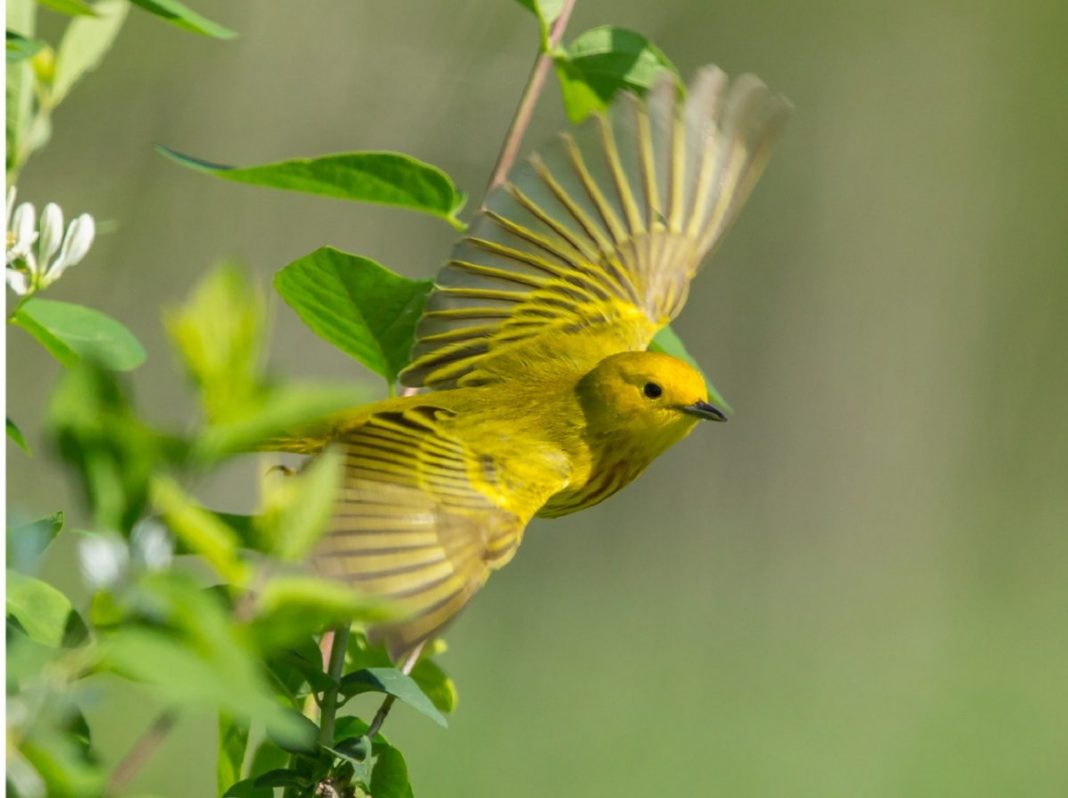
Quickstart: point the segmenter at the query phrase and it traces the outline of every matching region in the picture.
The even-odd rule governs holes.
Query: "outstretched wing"
[[[402,610],[401,618],[371,631],[372,638],[384,641],[394,662],[437,633],[456,616],[487,579],[490,571],[507,563],[516,551],[531,511],[560,486],[549,475],[544,486],[526,479],[519,494],[501,483],[502,469],[488,456],[480,455],[444,430],[452,410],[419,404],[400,410],[377,413],[338,439],[345,452],[344,483],[331,529],[312,557],[320,574],[347,582],[365,594],[388,601]]]
[[[586,343],[574,347],[600,358],[617,351],[646,348],[653,335],[683,309],[692,276],[732,222],[766,164],[774,140],[788,116],[789,104],[752,75],[743,75],[731,84],[720,69],[706,66],[697,76],[684,103],[679,103],[673,81],[667,77],[655,85],[645,100],[624,94],[604,116],[598,116],[516,169],[507,183],[489,193],[480,214],[441,271],[418,328],[412,363],[400,376],[405,385],[437,388],[487,383],[514,377],[516,357],[522,363],[525,351],[551,345],[558,357],[576,354],[558,351],[580,333]]]

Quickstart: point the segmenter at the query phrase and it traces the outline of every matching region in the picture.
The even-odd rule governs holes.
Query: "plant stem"
[[[153,722],[138,739],[116,767],[109,778],[105,792],[108,795],[115,795],[121,792],[135,774],[165,739],[175,724],[177,717],[175,712],[168,710],[159,714]]]
[[[338,707],[338,694],[344,665],[345,655],[350,634],[350,629],[349,625],[338,626],[334,631],[327,672],[334,682],[334,686],[324,692],[320,717],[320,743],[327,746],[333,746],[335,718]]]
[[[505,182],[508,173],[515,162],[523,136],[528,128],[539,96],[553,61],[552,51],[556,48],[562,38],[575,4],[577,0],[564,0],[560,13],[552,26],[547,43],[539,54],[524,89],[499,155],[487,188],[487,193]]]

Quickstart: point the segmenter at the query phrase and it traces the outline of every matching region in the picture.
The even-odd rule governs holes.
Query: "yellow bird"
[[[344,481],[332,527],[312,558],[318,571],[401,607],[401,617],[372,631],[397,662],[443,630],[495,571],[512,559],[533,516],[557,517],[598,504],[637,477],[658,456],[689,433],[700,419],[726,420],[721,410],[709,403],[705,380],[690,365],[667,355],[645,351],[654,335],[682,311],[691,278],[731,224],[764,167],[790,106],[751,74],[730,82],[717,67],[700,70],[682,103],[670,78],[657,82],[644,99],[624,94],[609,109],[517,168],[504,185],[490,192],[477,218],[440,272],[418,328],[412,363],[401,375],[402,384],[432,391],[382,401],[348,413],[327,432],[286,448],[312,453],[335,441],[344,451]]]

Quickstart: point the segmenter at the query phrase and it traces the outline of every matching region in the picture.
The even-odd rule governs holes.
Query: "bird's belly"
[[[542,517],[560,517],[593,506],[607,499],[642,473],[648,463],[625,459],[597,469],[585,483],[577,486],[572,485],[553,495],[536,514]]]

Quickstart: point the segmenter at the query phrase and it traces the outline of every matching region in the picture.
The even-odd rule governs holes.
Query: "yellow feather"
[[[396,660],[443,630],[495,570],[511,560],[532,517],[565,515],[601,502],[638,476],[656,457],[691,431],[699,418],[724,418],[710,404],[702,375],[680,360],[644,351],[655,333],[681,311],[693,275],[732,221],[763,168],[789,107],[754,77],[745,75],[730,85],[719,69],[705,68],[682,104],[670,79],[653,87],[646,101],[624,96],[609,112],[517,169],[506,185],[490,193],[479,216],[442,270],[419,327],[412,363],[401,375],[405,384],[442,390],[384,401],[341,416],[317,433],[276,442],[280,448],[311,453],[335,441],[345,450],[345,478],[332,529],[312,558],[320,572],[401,607],[398,620],[374,630]]]

